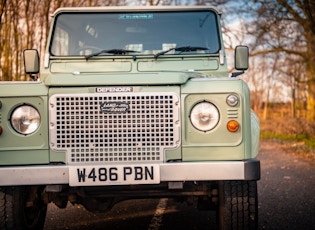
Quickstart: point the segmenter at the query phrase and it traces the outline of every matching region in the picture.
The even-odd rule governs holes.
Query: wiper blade
[[[107,53],[110,54],[123,55],[127,53],[138,52],[133,50],[119,49],[110,49],[108,50],[104,50],[94,53],[93,53],[89,55],[85,55],[85,59],[87,60],[91,58],[92,57],[97,56],[101,54]]]
[[[209,50],[208,48],[204,47],[187,46],[181,46],[183,47],[171,48],[169,49],[158,53],[154,55],[155,59],[159,58],[158,57],[167,53],[174,50],[175,51],[177,51],[181,53],[184,52],[191,52],[201,50]]]

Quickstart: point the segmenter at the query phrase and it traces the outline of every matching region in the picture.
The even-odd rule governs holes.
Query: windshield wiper
[[[167,53],[174,50],[175,51],[177,51],[181,53],[184,52],[191,52],[201,50],[209,50],[208,48],[204,47],[187,46],[181,46],[183,47],[171,48],[169,49],[158,53],[154,55],[155,59],[159,58],[158,57]]]
[[[85,55],[85,59],[87,60],[91,58],[92,57],[97,56],[101,54],[107,53],[108,54],[123,55],[127,53],[136,52],[138,52],[133,50],[119,49],[110,49],[108,50],[104,50],[94,53],[93,53],[89,55]]]

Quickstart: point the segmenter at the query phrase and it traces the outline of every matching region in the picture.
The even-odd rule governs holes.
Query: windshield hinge
[[[45,69],[49,68],[49,63],[50,59],[49,61],[50,57],[49,53],[45,53],[44,60],[44,68],[47,68]]]
[[[221,50],[219,52],[219,61],[221,65],[224,65],[225,61],[224,63],[224,52],[225,51]]]

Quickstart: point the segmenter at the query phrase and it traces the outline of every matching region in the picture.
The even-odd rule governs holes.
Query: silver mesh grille
[[[77,95],[63,94],[54,95],[49,99],[50,109],[50,144],[51,148],[57,151],[67,151],[67,160],[69,164],[87,164],[105,162],[159,162],[163,161],[163,155],[164,149],[169,149],[176,148],[180,143],[179,101],[178,96],[174,93],[118,93],[113,94],[75,94]],[[113,106],[115,110],[108,110]]]

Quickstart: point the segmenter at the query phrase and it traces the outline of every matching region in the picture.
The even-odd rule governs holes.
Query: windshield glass
[[[216,14],[210,11],[176,12],[168,12],[128,12],[122,13],[114,12],[98,13],[100,12],[86,13],[81,13],[75,12],[59,14],[56,19],[53,31],[53,35],[49,49],[52,56],[84,56],[94,54],[100,52],[100,55],[140,55],[155,54],[169,50],[165,55],[177,54],[208,53],[217,53],[220,48],[220,42],[216,18]],[[176,47],[202,47],[202,49],[186,49],[180,53]],[[101,51],[112,51],[115,50],[125,51],[118,53]]]

